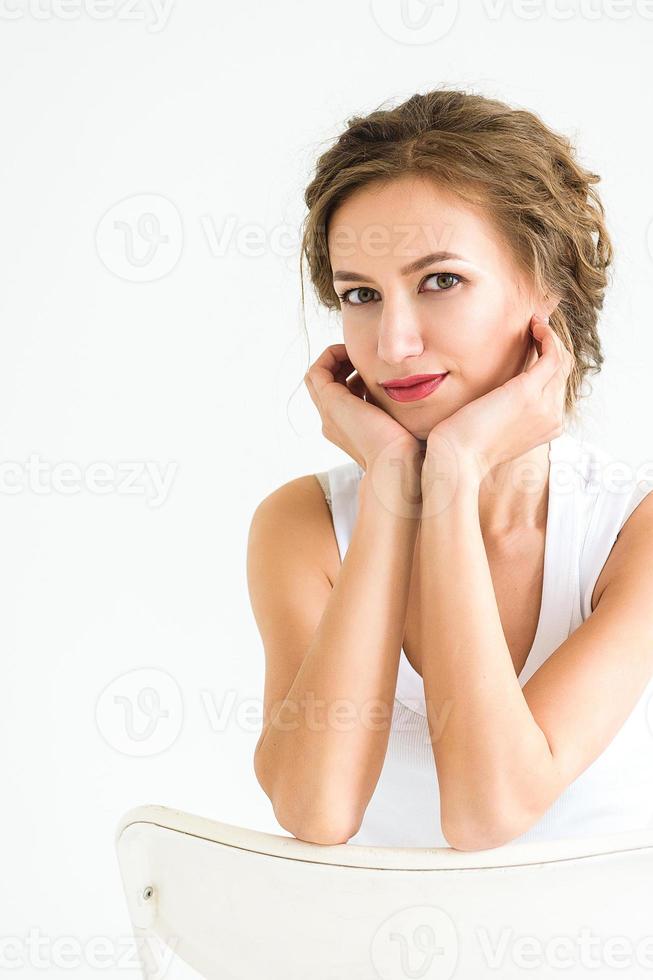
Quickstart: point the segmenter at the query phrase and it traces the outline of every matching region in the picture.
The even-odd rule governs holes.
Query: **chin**
[[[435,423],[432,425],[428,426],[425,428],[410,428],[410,429],[406,426],[404,426],[416,440],[425,443],[427,440],[430,433],[434,427]]]
[[[434,421],[421,426],[408,426],[405,421],[397,417],[394,412],[388,414],[398,422],[416,439],[425,443],[428,437],[428,436],[439,420]]]

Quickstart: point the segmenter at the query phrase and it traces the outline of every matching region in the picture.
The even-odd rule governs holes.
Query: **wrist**
[[[359,490],[359,501],[364,501],[367,506],[377,507],[393,516],[418,520],[421,516],[422,498],[421,473],[416,461],[411,458],[396,457],[389,463],[369,466],[361,478]]]
[[[426,448],[422,470],[422,478],[428,480],[433,478],[434,474],[444,481],[453,481],[464,480],[467,484],[476,482],[480,485],[485,475],[486,469],[485,465],[486,460],[478,457],[474,451],[460,445],[448,435],[436,427],[430,434],[425,444]]]
[[[477,501],[483,476],[480,469],[471,454],[457,446],[449,438],[444,438],[438,434],[427,441],[427,447],[421,474],[423,517],[440,513],[455,502],[468,500]]]

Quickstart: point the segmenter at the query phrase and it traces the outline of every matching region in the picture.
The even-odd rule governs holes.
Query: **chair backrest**
[[[209,980],[381,980],[480,978],[574,977],[645,977],[653,970],[653,829],[604,837],[508,845],[483,851],[463,852],[448,848],[388,848],[344,844],[320,845],[223,823],[162,806],[148,805],[127,811],[116,830],[116,846],[129,912],[140,951],[144,976],[161,980],[179,976],[170,964],[176,959]],[[171,953],[166,965],[153,958],[147,937],[155,937]]]

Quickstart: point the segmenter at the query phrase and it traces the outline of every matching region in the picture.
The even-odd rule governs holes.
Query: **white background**
[[[351,117],[439,86],[467,88],[533,111],[577,142],[582,163],[603,176],[599,187],[617,254],[612,286],[600,321],[606,363],[585,403],[587,436],[634,466],[651,457],[651,149],[648,109],[653,3],[617,2],[441,3],[430,12],[417,0],[401,9],[401,0],[233,3],[168,0],[162,9],[149,2],[0,0],[0,234],[2,537],[1,828],[0,933],[23,941],[30,927],[47,939],[39,969],[24,944],[14,978],[138,976],[117,963],[119,943],[130,933],[112,837],[121,814],[138,804],[159,803],[224,821],[282,833],[253,772],[265,659],[247,595],[245,560],[249,523],[257,502],[285,481],[347,461],[324,437],[302,376],[325,346],[342,340],[338,319],[317,309],[306,274],[308,349],[301,317],[298,241],[304,190],[315,160]],[[84,949],[98,935],[117,945],[115,961],[101,971],[85,963],[72,971],[51,952],[56,938],[71,937]],[[154,738],[147,737],[153,692],[164,715]],[[29,482],[29,457],[41,464],[40,482]],[[104,463],[103,493],[90,468]],[[172,481],[162,493],[152,481],[156,474]],[[153,213],[159,228],[136,222]]]

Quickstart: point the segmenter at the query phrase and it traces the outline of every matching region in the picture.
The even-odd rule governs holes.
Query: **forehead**
[[[445,250],[458,253],[473,264],[486,265],[506,260],[506,251],[489,217],[482,207],[471,205],[426,176],[408,175],[386,182],[376,181],[357,189],[333,211],[328,224],[327,243],[332,266],[338,261],[356,258],[377,262],[383,259],[399,265],[430,252]]]

